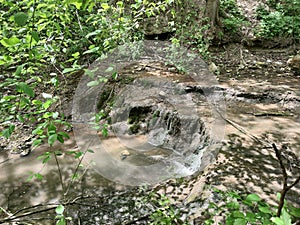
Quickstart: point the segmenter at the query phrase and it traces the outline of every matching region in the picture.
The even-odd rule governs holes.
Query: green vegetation
[[[289,204],[285,203],[280,216],[278,218],[277,213],[278,207],[269,205],[256,194],[241,194],[235,191],[227,191],[225,192],[214,188],[213,192],[214,198],[218,199],[213,202],[209,202],[209,206],[208,209],[203,209],[202,218],[201,224],[209,225],[214,224],[234,225],[259,224],[269,225],[273,224],[276,225],[291,225],[295,222],[297,222],[300,217],[300,209],[296,208]],[[161,196],[158,198],[153,194],[151,198],[148,201],[156,202],[156,209],[150,216],[151,220],[151,224],[164,224],[168,225],[175,224],[190,224],[187,222],[181,221],[182,213],[180,209],[176,208],[166,196]],[[280,198],[280,194],[278,194],[278,201]]]
[[[68,217],[66,218],[64,215],[64,211],[65,209],[63,205],[58,205],[60,206],[57,206],[55,210],[56,214],[55,220],[56,218],[57,222],[56,220],[56,225],[66,225],[67,223],[67,221],[71,221],[72,219]]]
[[[175,19],[176,24],[173,24],[173,28],[175,32],[174,36],[172,39],[172,43],[176,46],[180,45],[189,47],[190,48],[201,55],[202,57],[207,58],[208,56],[208,48],[210,44],[209,38],[206,34],[211,26],[207,22],[207,18],[199,18],[199,14],[203,13],[204,9],[198,8],[194,1],[188,0],[180,7],[185,7],[182,14],[178,12]]]
[[[209,212],[211,219],[206,220],[204,224],[215,224],[214,216],[225,216],[226,225],[232,225],[237,224],[241,225],[252,224],[263,224],[270,225],[268,224],[283,225],[292,225],[292,218],[294,222],[298,218],[300,218],[300,209],[292,207],[291,205],[285,204],[280,216],[281,217],[276,216],[277,207],[271,206],[264,201],[256,194],[241,195],[237,192],[233,191],[224,192],[219,190],[215,190],[220,199],[219,202],[210,203]]]
[[[225,32],[233,33],[234,34],[239,32],[240,30],[241,32],[241,27],[247,23],[245,16],[242,13],[238,7],[237,4],[236,0],[220,0],[220,16],[223,17],[222,22],[224,29]]]
[[[276,37],[285,38],[291,38],[300,39],[300,16],[299,18],[300,12],[300,1],[296,0],[283,0],[279,1],[269,0],[267,5],[260,5],[257,10],[257,16],[260,21],[260,26],[257,33],[261,36],[267,38],[272,38]]]
[[[150,223],[148,224],[155,225],[167,225],[176,224],[187,225],[187,223],[184,223],[180,218],[180,210],[176,210],[174,206],[173,207],[169,199],[165,196],[160,196],[160,198],[158,199],[154,198],[148,200],[156,203],[156,208],[154,212],[150,215]]]

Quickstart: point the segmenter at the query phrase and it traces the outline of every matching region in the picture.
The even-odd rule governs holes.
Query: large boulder
[[[294,56],[290,59],[289,59],[287,63],[288,63],[288,65],[294,73],[296,75],[300,75],[300,54],[298,54]]]

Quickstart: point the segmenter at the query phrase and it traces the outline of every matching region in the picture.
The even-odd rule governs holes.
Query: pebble
[[[168,186],[166,190],[166,193],[169,194],[173,192],[174,191],[174,187],[172,186]]]
[[[211,64],[210,62],[209,69],[212,73],[216,73],[220,70],[219,69],[216,65],[216,64],[212,62]]]
[[[120,155],[120,159],[123,160],[127,158],[127,157],[131,155],[129,151],[127,150],[123,150],[125,151],[122,151]]]

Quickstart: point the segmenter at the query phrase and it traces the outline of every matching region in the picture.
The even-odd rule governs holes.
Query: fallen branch
[[[0,220],[0,224],[7,223],[5,222],[13,221],[17,219],[32,215],[39,213],[48,211],[53,210],[58,206],[54,206],[54,207],[47,208],[42,210],[33,211],[25,213],[20,215],[16,215],[10,216],[2,220]]]

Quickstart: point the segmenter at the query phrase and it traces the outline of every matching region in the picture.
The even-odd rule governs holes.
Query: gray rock
[[[292,71],[296,74],[294,75],[300,75],[300,55],[298,55],[300,54],[296,55],[290,59],[287,61],[289,62],[287,62]]]
[[[120,98],[116,99],[116,104],[111,112],[112,126],[113,131],[120,135],[147,135],[148,141],[151,145],[173,150],[176,154],[183,155],[194,152],[208,140],[208,136],[206,128],[201,118],[196,111],[196,104],[193,104],[192,95],[183,91],[186,87],[178,85],[173,82],[160,79],[146,78],[140,78],[131,85],[129,85],[123,90]]]

